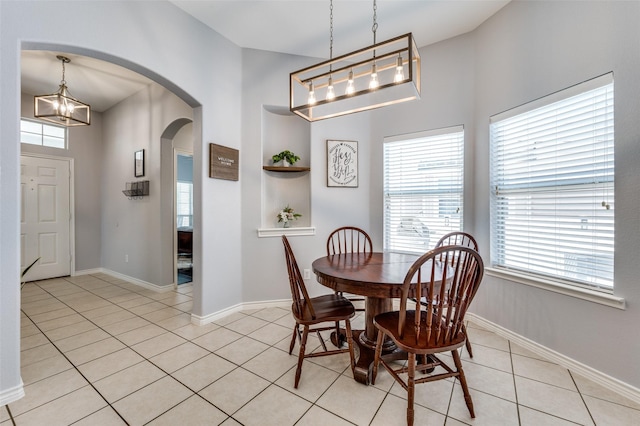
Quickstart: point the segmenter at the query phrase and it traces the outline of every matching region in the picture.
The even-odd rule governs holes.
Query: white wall
[[[75,230],[75,271],[89,270],[101,267],[101,205],[100,201],[101,193],[102,155],[102,113],[92,112],[90,126],[74,127],[68,128],[68,150],[63,150],[26,144],[21,146],[22,152],[63,157],[69,157],[74,159],[74,193],[76,201],[74,214]],[[21,116],[27,118],[33,118],[33,95],[23,93],[21,97]]]
[[[110,61],[143,74],[172,91],[194,108],[194,181],[196,218],[194,244],[194,316],[204,316],[240,302],[242,277],[240,265],[240,188],[238,183],[211,179],[206,172],[208,161],[208,141],[240,149],[241,49],[168,2],[93,1],[89,2],[0,1],[0,50],[2,54],[0,88],[2,95],[0,110],[0,289],[0,398],[3,404],[20,396],[21,388],[19,361],[19,215],[19,179],[20,49],[55,49]],[[70,22],[74,24],[60,26],[58,22]]]
[[[170,218],[173,198],[173,189],[161,191],[161,171],[172,176],[173,161],[169,161],[167,170],[162,171],[162,134],[170,124],[179,119],[192,120],[193,109],[175,95],[156,84],[151,84],[103,113],[103,129],[102,220],[102,267],[159,287],[173,284],[172,261],[162,255],[162,249],[171,250],[173,231],[161,228],[161,213],[168,213]],[[150,180],[150,195],[137,199],[129,199],[122,192],[127,182],[133,181]],[[145,176],[136,178],[134,174],[133,163],[134,152],[145,149]],[[163,204],[170,207],[162,209]]]

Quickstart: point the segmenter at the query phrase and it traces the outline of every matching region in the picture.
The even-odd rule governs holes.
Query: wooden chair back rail
[[[479,268],[477,252],[469,247],[461,246],[442,246],[424,255],[413,264],[407,273],[403,284],[398,327],[399,336],[404,337],[407,314],[407,301],[411,287],[415,286],[417,300],[426,299],[426,303],[421,303],[423,309],[415,309],[414,326],[417,339],[424,338],[429,341],[433,338],[437,342],[444,344],[456,338],[463,327],[463,320],[467,309],[477,290],[482,276],[483,268]],[[441,280],[434,281],[437,262],[450,266],[444,268]],[[423,265],[430,260],[428,264],[430,270],[427,273],[423,272]],[[423,276],[429,277],[423,280]]]
[[[368,234],[363,230],[357,227],[351,226],[343,226],[332,231],[327,240],[327,255],[347,253],[357,253],[372,254],[373,250],[372,240]],[[361,297],[351,297],[349,300],[353,302],[363,302],[365,299]],[[357,311],[364,311],[364,308],[358,308]],[[342,295],[342,292],[336,293]]]
[[[327,255],[346,253],[372,253],[372,241],[369,235],[363,230],[359,228],[351,226],[345,226],[334,230],[329,236],[327,242]]]
[[[289,243],[287,239],[283,235],[283,243],[285,247],[285,255],[289,280],[293,303],[293,308],[296,314],[300,317],[304,316],[303,308],[309,309],[309,314],[314,320],[316,317],[312,303],[303,303],[304,300],[309,300],[310,298],[306,288],[303,283],[303,279]]]

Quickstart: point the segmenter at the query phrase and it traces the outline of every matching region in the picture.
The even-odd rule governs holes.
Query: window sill
[[[499,268],[484,268],[487,275],[512,281],[522,284],[531,286],[573,297],[615,308],[625,310],[626,306],[625,299],[606,293],[579,287],[572,286],[558,282],[511,271],[504,270]]]
[[[292,227],[288,228],[258,228],[258,237],[261,238],[275,237],[279,237],[283,235],[290,236],[310,236],[315,235],[315,227]]]

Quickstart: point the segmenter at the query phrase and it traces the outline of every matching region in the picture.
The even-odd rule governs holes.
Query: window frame
[[[57,126],[53,124],[47,123],[41,121],[28,118],[20,118],[20,143],[26,145],[37,146],[62,150],[69,150],[68,132],[68,128],[64,126]],[[23,128],[23,122],[32,125],[36,125],[40,126],[40,133],[24,131]],[[23,134],[33,135],[37,135],[40,139],[40,143],[23,142]],[[55,129],[63,132],[63,137],[57,137],[52,134],[46,134],[45,130],[46,128]],[[63,141],[63,147],[45,143],[47,137]]]
[[[383,250],[389,251],[418,254],[422,254],[433,248],[441,236],[452,231],[463,231],[464,193],[464,125],[385,137],[383,143]],[[422,144],[436,143],[435,150],[451,147],[450,142],[458,143],[450,152],[456,154],[445,158],[438,157],[434,164],[429,164],[430,158],[416,157],[429,151]],[[398,159],[403,145],[412,148],[412,169],[405,172],[396,168],[394,173],[390,173],[392,168],[403,161]],[[422,181],[419,175],[427,175],[429,170],[439,170],[440,174]],[[446,214],[452,211],[451,203],[458,204],[457,210],[454,215]],[[394,153],[390,152],[394,147],[398,149]]]
[[[614,196],[615,172],[613,165],[613,158],[615,147],[613,110],[615,101],[613,73],[603,75],[517,107],[491,117],[489,144],[491,148],[490,180],[491,184],[491,198],[490,202],[491,212],[491,262],[487,270],[488,274],[566,294],[624,309],[624,299],[613,296],[614,286],[614,274],[613,242],[611,244],[611,286],[595,283],[591,284],[579,279],[571,279],[566,272],[562,274],[550,274],[510,267],[501,262],[498,255],[497,244],[506,240],[497,240],[500,227],[495,221],[505,217],[503,212],[497,213],[499,198],[504,198],[504,187],[500,196],[496,192],[496,169],[504,170],[505,164],[500,164],[495,151],[494,126],[513,118],[519,119],[544,107],[555,106],[582,94],[586,94],[594,90],[605,89],[610,86],[611,97],[610,119],[603,120],[611,129],[612,136],[605,144],[611,145],[610,160],[606,158],[599,163],[593,147],[592,154],[595,163],[606,168],[610,162],[611,178],[603,183],[611,187],[609,196],[613,205]],[[589,187],[596,187],[592,180],[577,183],[573,182],[571,188],[576,193]],[[612,224],[610,232],[606,234],[613,241],[615,236],[615,210],[611,209]],[[563,188],[563,183],[559,182],[553,185],[545,185],[557,193]],[[594,146],[603,141],[592,135],[590,144]],[[554,146],[560,147],[564,140],[557,136],[554,140]],[[525,188],[524,193],[535,195],[537,189]],[[595,252],[601,247],[593,244],[591,250]],[[587,178],[598,180],[595,175]],[[517,190],[523,191],[522,187]]]

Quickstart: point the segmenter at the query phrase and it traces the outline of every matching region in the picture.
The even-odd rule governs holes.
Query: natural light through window
[[[21,143],[63,149],[67,148],[66,139],[67,132],[65,127],[46,124],[31,120],[21,119],[20,136]]]
[[[613,290],[614,276],[614,92],[613,74],[607,74],[491,118],[490,128],[491,148],[491,262],[493,267],[559,280],[563,283],[608,291]]]
[[[463,189],[464,169],[464,133],[462,125],[456,127],[405,135],[384,138],[384,250],[418,253],[424,253],[433,248],[436,242],[446,233],[462,230]]]
[[[177,181],[177,227],[193,227],[193,184],[190,182],[183,182]]]

